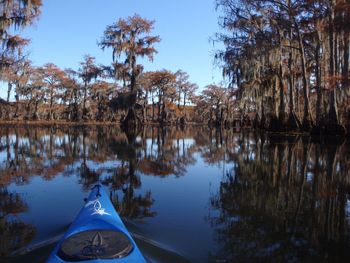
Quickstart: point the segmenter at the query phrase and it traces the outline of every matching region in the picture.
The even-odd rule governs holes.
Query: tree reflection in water
[[[195,180],[212,180],[219,185],[218,189],[210,189],[211,193],[204,194],[202,189],[194,189],[202,194],[191,200],[193,193],[185,193],[177,180],[173,192],[183,197],[178,205],[184,200],[197,203],[200,197],[210,201],[210,212],[205,223],[208,232],[214,231],[215,241],[207,240],[202,243],[212,244],[209,260],[225,259],[231,261],[307,261],[324,260],[341,261],[349,255],[350,179],[350,146],[348,141],[321,141],[314,138],[293,136],[286,137],[211,129],[207,127],[168,128],[148,127],[135,134],[126,134],[116,126],[52,127],[3,127],[0,132],[0,258],[26,246],[34,237],[40,226],[31,226],[19,220],[18,214],[29,212],[24,196],[8,190],[10,185],[27,185],[35,176],[50,181],[59,176],[77,176],[79,183],[86,192],[99,180],[109,188],[112,201],[123,218],[144,221],[161,213],[170,213],[170,207],[155,206],[156,201],[153,192],[160,189],[146,189],[145,177],[163,178],[168,187],[173,178],[189,177],[180,184],[192,183],[188,187],[197,187]],[[203,165],[215,167],[204,176],[196,177],[192,174],[201,171]],[[173,204],[179,201],[160,194],[163,202]],[[191,224],[183,225],[184,231],[198,226]],[[197,214],[188,217],[198,218]],[[190,165],[195,171],[189,171]]]
[[[141,187],[141,182],[140,177],[137,173],[137,167],[139,162],[140,156],[139,152],[142,144],[136,141],[136,136],[129,136],[122,140],[112,140],[110,143],[110,147],[117,156],[121,163],[116,169],[112,176],[107,177],[104,181],[104,183],[112,183],[111,199],[114,205],[117,209],[120,215],[123,217],[131,219],[141,219],[145,217],[152,217],[156,214],[150,210],[154,201],[151,192],[147,191],[143,196],[140,194],[136,195],[136,189]]]
[[[15,250],[25,246],[31,241],[35,234],[35,227],[25,223],[18,219],[15,215],[22,212],[26,211],[27,207],[19,194],[10,192],[4,187],[0,187],[0,253],[0,258],[8,255]]]
[[[121,161],[111,176],[107,176],[102,182],[112,184],[111,198],[118,211],[123,217],[131,219],[141,219],[147,217],[154,217],[156,214],[151,208],[154,202],[151,191],[145,191],[143,195],[136,193],[136,189],[141,188],[140,174],[164,177],[171,175],[180,176],[186,175],[186,166],[195,161],[191,154],[184,145],[184,138],[182,138],[182,155],[180,152],[180,145],[181,131],[161,129],[154,127],[148,129],[144,128],[139,134],[133,136],[126,134],[125,138],[112,139],[109,143],[109,148],[118,158]]]
[[[276,262],[295,261],[314,261],[318,259],[322,261],[342,261],[350,256],[349,223],[349,204],[348,200],[350,191],[349,156],[349,143],[344,141],[320,142],[312,142],[310,137],[293,137],[283,138],[279,137],[249,136],[241,134],[234,152],[229,153],[229,161],[234,163],[233,169],[229,171],[221,182],[219,191],[211,196],[211,207],[218,214],[212,213],[209,217],[210,224],[217,229],[217,237],[222,249],[213,255],[214,258],[224,258],[230,261],[272,261]]]

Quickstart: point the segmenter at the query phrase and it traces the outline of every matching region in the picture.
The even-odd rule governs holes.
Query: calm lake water
[[[211,130],[206,127],[172,128],[161,130],[155,127],[144,128],[137,136],[128,136],[117,127],[98,126],[81,128],[63,127],[0,127],[0,262],[44,262],[58,238],[63,234],[81,208],[90,188],[100,179],[111,194],[113,203],[140,247],[143,254],[152,262],[321,262],[345,262],[350,258],[350,142],[340,138],[324,139],[296,136],[286,137],[227,130]]]

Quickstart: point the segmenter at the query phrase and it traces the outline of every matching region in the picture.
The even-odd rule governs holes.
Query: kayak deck
[[[122,263],[137,262],[146,262],[140,251],[124,225],[118,214],[115,210],[106,192],[100,184],[94,186],[84,206],[73,223],[53,251],[46,263],[77,262],[85,262],[89,263],[100,262],[118,262]]]

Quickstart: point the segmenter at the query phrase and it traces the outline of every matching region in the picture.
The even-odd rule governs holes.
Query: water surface
[[[173,128],[161,129],[154,127],[145,128],[135,135],[126,134],[117,127],[109,126],[93,126],[84,128],[64,127],[0,127],[0,262],[44,262],[55,243],[73,221],[90,189],[99,179],[111,195],[113,203],[140,247],[143,254],[152,262],[303,262],[307,261],[344,262],[350,255],[350,143],[342,138],[318,138],[295,136],[286,137],[264,134],[257,134],[241,131],[211,130],[206,127]]]

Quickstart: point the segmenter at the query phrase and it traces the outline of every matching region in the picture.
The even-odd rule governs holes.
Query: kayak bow
[[[146,262],[136,244],[127,230],[113,206],[106,192],[100,184],[96,184],[93,188],[84,206],[73,223],[54,249],[46,263],[81,262],[91,263],[114,262],[123,263]]]

